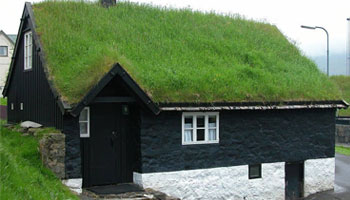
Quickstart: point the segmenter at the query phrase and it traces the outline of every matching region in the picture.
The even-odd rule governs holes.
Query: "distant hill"
[[[344,52],[345,53],[334,54],[330,54],[330,62],[329,67],[330,75],[346,75],[346,53]],[[319,56],[311,57],[312,60],[314,60],[320,70],[326,73],[326,55],[322,56]]]

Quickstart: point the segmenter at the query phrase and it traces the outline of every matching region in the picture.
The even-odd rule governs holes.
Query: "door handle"
[[[117,132],[116,131],[112,131],[110,141],[111,139],[111,145],[114,146],[114,140],[117,139]]]
[[[113,140],[118,138],[119,135],[117,131],[112,131],[112,138]]]

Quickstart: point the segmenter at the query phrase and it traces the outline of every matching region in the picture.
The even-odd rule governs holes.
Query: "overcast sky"
[[[330,35],[330,53],[342,53],[346,52],[347,31],[347,20],[350,16],[350,0],[284,0],[228,0],[130,0],[134,2],[151,3],[155,5],[160,5],[180,8],[189,7],[194,10],[209,11],[214,11],[220,13],[236,13],[251,19],[268,22],[277,26],[285,35],[296,43],[306,55],[311,56],[325,55],[326,51],[326,37],[325,32],[319,29],[315,30],[303,29],[299,25],[321,26],[327,29]],[[25,0],[0,0],[0,29],[9,34],[17,34],[21,15],[23,10]],[[39,2],[44,0],[26,0],[30,2]]]

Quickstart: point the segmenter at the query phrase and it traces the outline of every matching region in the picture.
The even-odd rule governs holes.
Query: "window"
[[[11,110],[14,110],[14,103],[11,103]]]
[[[90,118],[89,107],[85,107],[81,112],[79,117],[80,133],[80,137],[87,138],[85,137],[89,137],[89,130],[90,122],[89,124]]]
[[[23,110],[23,103],[20,103],[20,110]]]
[[[249,165],[249,179],[261,178],[262,177],[261,174],[261,164],[257,164],[255,165]]]
[[[0,57],[7,57],[8,55],[8,47],[6,46],[0,46]]]
[[[33,50],[32,43],[32,32],[26,32],[24,38],[24,48],[25,46],[24,53],[24,70],[28,70],[32,69],[32,48]]]
[[[200,112],[194,113],[183,113],[182,118],[182,145],[191,144],[217,143],[219,142],[219,115],[216,111],[215,113],[211,112],[206,113]]]

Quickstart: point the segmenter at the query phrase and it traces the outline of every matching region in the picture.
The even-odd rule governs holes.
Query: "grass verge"
[[[350,147],[336,146],[335,149],[336,153],[337,153],[345,155],[350,156]]]
[[[0,98],[0,105],[5,105],[6,107],[7,103],[7,99],[5,98]]]
[[[25,136],[21,136],[21,133],[13,131],[1,126],[0,129],[0,199],[34,199],[38,200],[45,199],[78,199],[78,197],[69,191],[51,171],[42,165],[38,148],[39,137]]]

